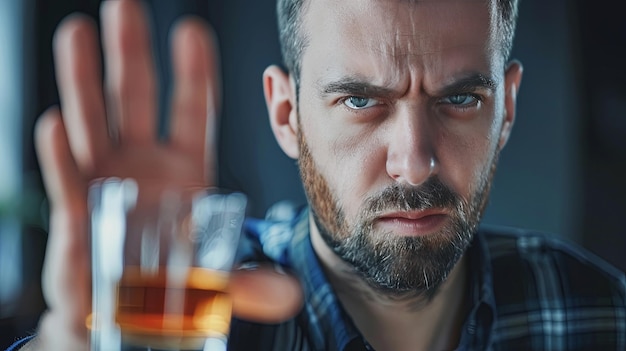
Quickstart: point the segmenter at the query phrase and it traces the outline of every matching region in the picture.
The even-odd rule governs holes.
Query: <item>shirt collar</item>
[[[294,235],[289,248],[289,252],[291,267],[299,277],[303,286],[305,297],[305,313],[309,332],[316,349],[335,350],[343,350],[350,341],[361,336],[342,307],[324,273],[321,265],[315,253],[310,239],[309,216],[309,211],[306,207],[298,216],[294,229]],[[331,339],[327,340],[329,335]]]
[[[469,313],[464,323],[460,340],[458,350],[489,350],[492,343],[496,314],[496,306],[495,297],[493,289],[493,281],[491,260],[486,240],[483,233],[479,230],[474,236],[473,240],[466,253],[469,259]]]

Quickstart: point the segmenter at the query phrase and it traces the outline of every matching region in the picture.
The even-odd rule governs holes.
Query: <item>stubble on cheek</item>
[[[344,213],[337,205],[336,199],[328,184],[322,175],[318,171],[305,138],[300,127],[298,132],[299,154],[298,162],[302,180],[316,224],[322,235],[326,237],[333,232],[332,238],[338,236],[347,237],[349,232]]]

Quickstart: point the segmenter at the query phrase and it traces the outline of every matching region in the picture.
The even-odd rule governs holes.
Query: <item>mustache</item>
[[[403,211],[415,211],[424,210],[432,208],[457,208],[462,202],[460,197],[449,187],[442,182],[437,176],[433,176],[423,183],[418,186],[410,186],[402,184],[394,184],[384,189],[378,194],[371,197],[366,201],[365,210],[366,217],[371,218],[377,217],[381,212],[402,210]]]

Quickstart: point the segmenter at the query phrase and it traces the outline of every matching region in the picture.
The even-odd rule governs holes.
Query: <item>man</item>
[[[298,162],[310,207],[296,211],[284,221],[249,221],[247,227],[250,249],[246,261],[275,261],[291,269],[302,284],[305,304],[300,308],[293,280],[261,270],[234,279],[235,319],[229,340],[231,349],[252,350],[543,350],[626,349],[626,279],[623,274],[587,254],[547,236],[511,230],[477,229],[501,149],[506,145],[515,117],[515,106],[522,75],[521,63],[508,62],[516,19],[517,1],[279,0],[278,7],[281,42],[288,73],[273,65],[264,72],[263,83],[272,129],[283,151]],[[106,74],[103,94],[93,25],[81,17],[65,20],[55,39],[56,60],[63,113],[53,108],[42,117],[37,131],[38,149],[53,210],[44,284],[50,311],[43,317],[39,334],[28,346],[39,349],[84,349],[86,344],[84,321],[89,307],[85,190],[90,179],[110,175],[160,179],[181,184],[214,184],[213,118],[218,98],[214,45],[202,24],[192,20],[181,23],[175,32],[172,51],[176,81],[173,94],[172,129],[167,144],[155,141],[155,85],[145,19],[137,2],[119,1],[103,5],[103,40]]]

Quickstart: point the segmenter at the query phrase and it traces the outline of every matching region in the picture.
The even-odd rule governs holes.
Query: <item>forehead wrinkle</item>
[[[390,40],[381,36],[379,52],[387,54],[391,57],[396,57],[409,54],[415,56],[425,55],[437,53],[449,48],[457,48],[463,46],[444,40],[438,40],[441,27],[440,23],[433,21],[434,17],[454,17],[459,14],[462,19],[465,9],[456,7],[451,8],[439,6],[444,2],[456,2],[452,0],[407,0],[385,1],[374,0],[374,6],[380,6],[379,11],[372,11],[378,14],[379,18],[383,19],[387,27],[394,28],[394,38]],[[496,16],[497,10],[493,0],[463,0],[463,2],[473,2],[487,10],[489,24],[486,32],[493,32],[497,27],[494,16]],[[430,14],[430,18],[421,18],[426,11],[433,11],[439,15]]]
[[[483,8],[486,22],[481,22],[485,25],[476,26],[475,17],[467,17],[467,6],[451,7],[440,6],[442,2],[450,0],[419,1],[411,0],[398,0],[389,2],[378,2],[380,13],[384,14],[384,28],[391,29],[392,33],[379,35],[380,39],[375,43],[369,43],[378,54],[392,59],[388,61],[392,66],[394,71],[415,74],[420,72],[425,73],[426,66],[431,73],[442,71],[447,61],[440,60],[441,57],[451,58],[455,57],[454,52],[460,52],[468,49],[477,51],[486,49],[474,41],[466,40],[471,33],[480,36],[485,34],[492,39],[496,25],[494,21],[495,4],[493,0],[465,0],[473,6]],[[459,32],[456,36],[442,29],[442,24],[435,20],[439,17],[443,18],[448,17],[461,18],[463,22],[468,21],[465,28],[468,32]],[[493,52],[493,39],[486,42],[488,51]],[[447,56],[448,51],[454,56]],[[426,18],[425,13],[430,14]]]

